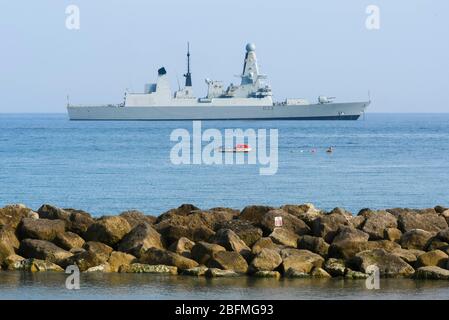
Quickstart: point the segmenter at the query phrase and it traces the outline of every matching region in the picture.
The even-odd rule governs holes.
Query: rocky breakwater
[[[418,279],[449,279],[449,209],[440,206],[426,209],[397,208],[382,210],[363,209],[355,215],[339,207],[327,212],[315,208],[312,204],[288,205],[277,208],[266,206],[247,206],[241,211],[228,208],[216,208],[202,210],[188,203],[155,217],[136,211],[127,211],[114,216],[104,216],[96,218],[81,210],[65,209],[45,204],[35,211],[17,203],[0,209],[0,264],[3,270],[40,271],[62,271],[70,265],[77,265],[81,272],[111,272],[180,274],[193,276],[224,277],[243,275],[258,277],[302,277],[363,279],[368,276],[370,266],[376,265],[382,277],[412,277]]]

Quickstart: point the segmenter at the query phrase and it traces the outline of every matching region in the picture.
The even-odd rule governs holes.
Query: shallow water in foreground
[[[119,274],[111,273],[107,274],[97,273],[81,275],[80,284],[80,290],[66,290],[65,285],[66,273],[40,273],[0,272],[0,299],[173,299],[203,299],[208,300],[231,299],[309,299],[313,300],[324,299],[449,299],[449,281],[417,281],[409,279],[380,279],[380,290],[367,290],[364,280],[324,279],[256,279],[247,277],[207,279],[203,277],[171,276],[166,276],[147,274]]]

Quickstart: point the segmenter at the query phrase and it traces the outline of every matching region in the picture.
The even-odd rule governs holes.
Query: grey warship
[[[185,86],[172,94],[166,70],[163,66],[159,69],[156,83],[146,84],[142,93],[133,93],[125,92],[124,102],[120,104],[100,105],[75,105],[67,104],[67,109],[70,120],[275,120],[357,120],[365,111],[371,101],[351,102],[336,103],[333,97],[319,96],[316,103],[311,103],[307,100],[300,98],[286,99],[280,102],[273,101],[271,86],[268,84],[267,77],[259,72],[254,43],[248,43],[246,47],[243,70],[240,85],[232,84],[225,87],[221,81],[206,79],[207,89],[207,95],[199,99],[193,95],[192,78],[190,67],[190,49],[187,50],[187,71],[185,75]]]

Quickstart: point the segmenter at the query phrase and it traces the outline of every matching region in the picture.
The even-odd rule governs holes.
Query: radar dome
[[[247,52],[254,51],[255,51],[255,44],[251,43],[248,43],[246,46],[246,50]]]

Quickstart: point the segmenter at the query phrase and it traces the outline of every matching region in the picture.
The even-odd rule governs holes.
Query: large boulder
[[[169,248],[169,250],[176,253],[191,259],[191,251],[195,243],[187,238],[183,237],[182,237],[172,244]]]
[[[251,206],[247,206],[243,209],[238,217],[239,219],[249,221],[255,224],[260,224],[261,221],[264,215],[271,210],[275,208],[268,206],[253,205],[249,205]]]
[[[123,252],[113,251],[110,255],[109,259],[107,261],[110,267],[110,271],[113,272],[118,272],[121,266],[128,266],[132,264],[132,263],[136,261],[136,257],[132,255]]]
[[[29,238],[42,240],[53,241],[58,234],[65,232],[65,222],[62,220],[36,219],[28,218],[24,218],[19,226],[19,235],[21,239]]]
[[[89,227],[85,234],[85,239],[89,241],[96,241],[104,243],[112,247],[116,245],[122,240],[125,235],[131,231],[131,227],[125,218],[117,216],[104,216],[99,219],[93,224]]]
[[[253,254],[257,254],[258,253],[263,249],[269,249],[277,251],[279,251],[279,249],[277,245],[273,242],[271,238],[267,237],[263,237],[256,241],[253,246],[251,250]]]
[[[172,214],[167,217],[159,221],[159,218],[153,226],[162,236],[167,246],[169,246],[181,237],[185,237],[194,242],[203,241],[209,241],[210,239],[215,233],[208,222],[204,220],[202,215],[198,214],[182,215]]]
[[[70,213],[67,211],[58,207],[48,204],[43,204],[38,210],[39,217],[42,219],[57,220],[69,221],[69,219]]]
[[[273,230],[273,231],[269,236],[270,238],[274,243],[290,247],[296,248],[299,236],[291,230],[283,228],[284,227],[278,227]]]
[[[198,262],[199,263],[205,265],[215,253],[222,251],[227,251],[224,247],[217,244],[212,244],[201,241],[200,241],[193,246],[191,252],[191,258]]]
[[[0,209],[0,227],[7,227],[13,230],[15,230],[19,224],[22,219],[28,217],[31,210],[24,205],[20,204],[15,204],[13,205],[8,205]]]
[[[66,259],[61,262],[61,266],[66,267],[70,265],[78,265],[79,270],[83,272],[96,267],[105,265],[110,257],[90,250],[86,250],[78,253]]]
[[[414,249],[423,250],[425,249],[428,242],[432,237],[433,233],[420,229],[413,229],[406,232],[401,236],[400,243],[401,247],[405,249]]]
[[[417,269],[414,275],[415,280],[416,279],[429,280],[448,280],[449,278],[449,270],[447,270],[437,266],[427,266],[425,267],[421,267]]]
[[[269,249],[261,249],[251,262],[248,269],[252,272],[263,271],[271,271],[275,269],[282,263],[282,259],[280,255],[277,251]]]
[[[25,239],[21,241],[20,246],[18,251],[20,255],[26,258],[34,258],[48,261],[59,265],[62,261],[72,256],[71,253],[63,249],[48,241],[43,240],[31,239]]]
[[[261,238],[263,234],[262,229],[256,227],[250,222],[243,220],[234,219],[234,220],[225,221],[217,224],[217,230],[222,229],[228,229],[234,231],[238,235],[240,239],[244,241],[248,247],[251,247],[255,242]]]
[[[310,273],[313,267],[317,267],[321,268],[325,260],[319,255],[307,250],[289,249],[285,249],[281,251],[282,262],[281,267],[284,273],[288,272],[290,269],[302,273]]]
[[[437,233],[436,238],[441,241],[449,243],[449,228],[447,228],[442,230]]]
[[[54,240],[54,243],[58,246],[68,251],[74,248],[81,248],[84,244],[85,243],[84,239],[75,233],[71,232],[64,232],[66,233],[61,233],[57,234]]]
[[[421,267],[434,266],[438,266],[444,268],[445,268],[448,262],[448,258],[449,256],[447,254],[440,250],[434,250],[425,253],[421,255],[417,258],[416,265],[417,268]]]
[[[332,243],[329,248],[328,255],[329,257],[334,258],[342,259],[346,260],[351,258],[358,253],[363,251],[377,249],[385,249],[388,253],[400,248],[400,245],[394,242],[386,240],[368,241],[356,241],[346,240],[344,241],[340,241],[336,243]]]
[[[228,250],[237,252],[243,256],[246,257],[251,253],[251,249],[246,245],[246,243],[239,238],[236,233],[231,230],[227,229],[219,229],[216,233],[212,240],[212,242],[222,246]]]
[[[94,253],[100,256],[102,260],[107,261],[109,257],[113,250],[113,248],[107,245],[100,242],[91,241],[84,243],[83,248],[87,251],[89,251]]]
[[[69,218],[66,224],[67,230],[77,234],[83,237],[85,233],[90,226],[95,223],[95,221],[90,214],[82,210],[73,209],[69,208],[62,209],[69,213]]]
[[[289,230],[297,235],[301,235],[310,234],[310,228],[305,222],[293,215],[288,213],[281,209],[275,209],[269,211],[263,215],[261,220],[258,224],[262,229],[265,235],[267,235],[274,231],[277,227],[275,225],[275,217],[282,217],[282,228]]]
[[[332,243],[337,243],[341,241],[367,242],[369,238],[369,234],[365,232],[355,228],[351,226],[340,226],[337,231],[335,236],[333,239]]]
[[[402,235],[402,233],[399,229],[395,228],[386,228],[384,231],[384,239],[387,240],[397,242],[399,242]]]
[[[137,257],[140,257],[142,253],[143,253],[150,248],[164,249],[162,241],[161,236],[152,226],[146,223],[139,224],[123,237],[118,246],[118,250],[131,254]]]
[[[414,266],[417,260],[417,257],[426,252],[418,250],[413,249],[409,250],[410,249],[404,249],[400,248],[392,251],[391,253],[399,257],[406,262],[411,265]]]
[[[356,266],[358,270],[367,273],[370,271],[369,268],[372,264],[378,267],[381,276],[390,277],[405,276],[409,276],[414,273],[414,269],[407,263],[397,256],[388,252],[383,249],[376,249],[372,250],[369,250],[357,253],[353,259],[351,260],[351,264]]]
[[[208,263],[208,268],[216,268],[224,270],[230,270],[234,271],[238,273],[246,273],[248,269],[248,265],[245,259],[238,252],[228,251],[219,251],[212,256]]]
[[[304,249],[318,254],[322,256],[322,257],[326,257],[328,253],[329,245],[329,244],[325,242],[323,238],[319,237],[316,237],[308,235],[305,235],[300,237],[298,241],[298,249]]]
[[[295,216],[306,223],[311,229],[314,220],[319,217],[323,216],[325,214],[320,210],[316,209],[314,205],[310,203],[304,203],[306,204],[294,205],[285,205],[280,208],[282,209],[288,213]]]
[[[181,270],[193,268],[199,265],[197,262],[193,260],[180,255],[170,251],[153,248],[149,248],[146,252],[142,254],[139,260],[140,263],[154,265],[164,265],[175,266]]]
[[[123,218],[128,222],[131,227],[131,228],[135,228],[138,225],[144,223],[151,225],[155,222],[157,218],[153,216],[146,215],[140,211],[136,210],[130,210],[122,212],[118,215]]]
[[[344,214],[334,213],[319,217],[313,221],[312,231],[314,236],[321,237],[328,243],[332,243],[332,242],[338,231],[341,226],[351,226],[350,221]]]
[[[177,208],[171,209],[169,210],[157,217],[156,223],[158,223],[166,219],[168,219],[176,215],[181,216],[185,216],[189,215],[193,212],[202,210],[192,204],[183,204]]]
[[[397,228],[397,221],[395,216],[390,213],[386,211],[381,210],[379,211],[371,211],[364,214],[365,218],[365,221],[363,225],[362,230],[369,235],[370,240],[379,240],[384,238],[384,230],[388,228]]]
[[[20,268],[21,264],[22,261],[26,259],[23,257],[13,253],[5,258],[1,261],[0,262],[0,266],[4,268],[6,270],[10,270],[10,271],[14,270],[18,270]],[[1,243],[0,245],[1,247]]]
[[[449,227],[444,217],[437,214],[431,213],[418,213],[406,211],[398,215],[398,227],[401,231],[405,233],[414,229],[421,229],[426,231],[435,233],[447,228]]]

